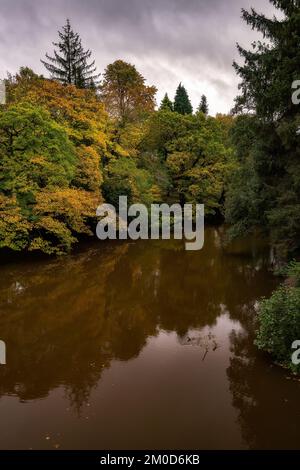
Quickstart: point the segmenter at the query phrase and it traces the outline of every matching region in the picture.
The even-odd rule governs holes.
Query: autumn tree
[[[57,238],[55,244],[69,246],[72,238],[71,233],[61,220],[49,219],[49,205],[41,216],[36,214],[37,197],[43,192],[61,190],[69,185],[75,173],[76,163],[76,157],[75,150],[63,128],[52,120],[49,114],[43,109],[30,104],[15,105],[4,111],[0,109],[0,246],[15,249],[32,249],[38,245],[42,249],[50,249],[51,237]],[[44,239],[40,236],[44,232]]]
[[[69,250],[81,234],[92,234],[92,226],[96,221],[95,216],[97,207],[103,200],[103,195],[108,202],[117,200],[119,195],[127,194],[131,201],[148,203],[161,200],[159,185],[155,181],[156,171],[155,164],[146,158],[141,162],[140,146],[147,126],[147,121],[142,114],[120,126],[118,122],[110,120],[102,102],[93,91],[77,88],[71,85],[63,85],[56,81],[48,80],[38,76],[29,69],[23,69],[15,76],[11,76],[7,81],[8,99],[7,106],[9,111],[15,107],[27,106],[28,102],[42,110],[50,117],[52,123],[63,129],[68,142],[72,147],[75,159],[71,179],[61,185],[56,185],[63,172],[57,167],[53,177],[54,182],[53,186],[38,187],[34,194],[32,205],[33,222],[26,217],[21,225],[22,208],[18,204],[14,210],[11,206],[11,196],[0,201],[0,211],[6,220],[9,209],[17,224],[12,225],[11,236],[22,238],[24,244],[20,249],[41,250],[47,253],[60,253]],[[17,247],[6,235],[4,244],[12,248]],[[33,166],[29,171],[33,178],[39,174],[38,169]],[[41,166],[40,178],[46,177],[46,167]],[[6,154],[5,161],[6,172],[9,167],[9,158]],[[3,229],[3,233],[7,233],[7,223]],[[25,169],[19,173],[23,178],[25,173]],[[51,149],[51,139],[47,145]],[[35,127],[39,135],[39,127]],[[14,176],[11,181],[17,181]]]
[[[92,235],[92,227],[95,222],[95,209],[102,201],[103,163],[121,152],[121,148],[114,143],[111,136],[108,116],[102,104],[93,91],[78,88],[39,77],[29,69],[25,69],[7,80],[8,101],[6,110],[0,121],[1,146],[1,174],[3,178],[0,185],[0,217],[2,221],[0,232],[1,245],[16,249],[39,250],[49,253],[61,253],[70,249],[81,233]],[[73,156],[70,175],[62,180],[65,174],[64,167],[69,161],[67,148]],[[20,134],[17,141],[14,134],[17,130]],[[32,160],[27,164],[27,151]],[[13,134],[14,139],[12,145],[8,145]],[[4,220],[10,220],[10,232],[7,224]],[[27,111],[28,106],[33,108],[32,112]],[[38,147],[39,140],[44,144]],[[9,127],[5,122],[9,118]],[[52,157],[56,165],[51,162]]]
[[[58,32],[59,38],[59,42],[54,42],[53,45],[59,50],[54,50],[54,56],[46,55],[46,59],[49,61],[40,60],[50,73],[52,78],[64,84],[72,84],[80,88],[93,88],[100,75],[94,73],[96,72],[95,61],[89,62],[92,54],[90,50],[84,50],[82,44],[79,34],[74,32],[72,28],[69,20],[67,20],[66,25]]]
[[[180,83],[177,89],[174,102],[174,111],[181,114],[185,115],[186,114],[191,114],[193,113],[193,109],[187,92],[184,86]]]
[[[119,122],[124,124],[129,121],[133,121],[154,110],[156,89],[154,86],[146,86],[144,77],[136,70],[135,66],[118,59],[112,64],[108,65],[104,73],[104,79],[100,88],[101,94],[101,98],[105,104],[107,110],[112,117],[116,118]]]

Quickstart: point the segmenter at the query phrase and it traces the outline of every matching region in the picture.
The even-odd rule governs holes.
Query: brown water
[[[253,239],[224,248],[221,229],[207,229],[204,250],[197,252],[186,252],[181,241],[160,241],[96,243],[71,256],[57,260],[19,261],[1,266],[0,305],[0,338],[7,344],[7,365],[0,368],[0,448],[66,449],[78,448],[107,449],[162,449],[299,448],[300,399],[300,382],[293,379],[253,347],[253,320],[257,300],[263,295],[269,295],[276,283],[269,270],[271,261],[267,248]]]

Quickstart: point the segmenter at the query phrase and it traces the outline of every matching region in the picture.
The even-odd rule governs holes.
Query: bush
[[[289,281],[291,281],[295,287],[300,287],[300,263],[295,261],[291,261],[290,263],[285,266],[285,267],[278,271],[278,274],[287,277]]]
[[[276,290],[269,299],[263,299],[260,304],[259,317],[258,315],[259,327],[255,343],[259,348],[271,354],[275,361],[295,372],[300,373],[300,365],[296,365],[292,363],[291,357],[294,351],[291,346],[295,340],[300,340],[300,287],[291,287],[287,285],[282,285]],[[297,278],[299,274],[300,263],[292,263],[287,270],[288,273],[293,273]]]

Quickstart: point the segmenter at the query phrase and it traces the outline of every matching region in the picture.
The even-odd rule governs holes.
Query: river
[[[57,259],[19,259],[1,264],[0,307],[0,339],[6,342],[7,364],[0,367],[0,448],[5,449],[253,449],[299,448],[300,399],[300,382],[272,363],[270,358],[253,347],[254,323],[258,298],[269,295],[278,282],[271,274],[272,257],[266,245],[254,238],[224,246],[222,228],[207,228],[204,249],[198,252],[185,251],[183,241],[96,242],[86,245],[72,255]]]

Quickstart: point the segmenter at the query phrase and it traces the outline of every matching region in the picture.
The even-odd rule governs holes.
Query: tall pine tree
[[[232,224],[237,234],[253,230],[256,225],[263,226],[269,230],[272,240],[282,253],[295,252],[300,248],[300,146],[297,131],[300,121],[300,109],[292,101],[292,83],[300,77],[300,0],[269,0],[272,4],[280,10],[280,17],[269,18],[253,9],[249,11],[242,10],[242,16],[249,26],[262,34],[266,42],[256,41],[250,51],[238,46],[239,53],[244,60],[242,65],[235,62],[234,66],[241,79],[240,94],[236,100],[235,112],[242,114],[236,122],[234,132],[240,163],[239,167],[227,196],[227,221]]]
[[[242,81],[240,85],[241,94],[236,100],[235,111],[253,111],[265,120],[273,122],[290,113],[294,113],[297,108],[292,104],[291,95],[292,82],[300,77],[300,0],[268,0],[279,10],[284,19],[269,18],[262,14],[258,14],[254,9],[250,11],[242,10],[242,17],[251,28],[260,32],[267,43],[259,41],[253,43],[253,48],[249,51],[238,45],[238,51],[245,62],[241,65],[235,62],[234,66]]]
[[[169,98],[167,93],[166,93],[162,101],[159,109],[162,111],[164,110],[173,111],[173,104],[171,100]]]
[[[180,83],[177,89],[174,102],[174,111],[184,115],[187,114],[191,114],[193,113],[193,109],[189,99],[188,94],[184,86]]]
[[[92,53],[90,50],[84,51],[79,34],[74,32],[71,27],[70,21],[67,19],[66,25],[58,32],[60,41],[52,44],[59,50],[54,50],[54,58],[47,54],[45,55],[49,62],[41,60],[42,63],[51,74],[51,78],[56,80],[63,84],[72,84],[80,88],[93,88],[97,82],[100,74],[96,74],[95,60],[89,63]]]
[[[209,108],[208,107],[207,97],[204,95],[202,95],[200,103],[198,108],[198,112],[201,112],[205,114],[206,115],[208,115]]]

